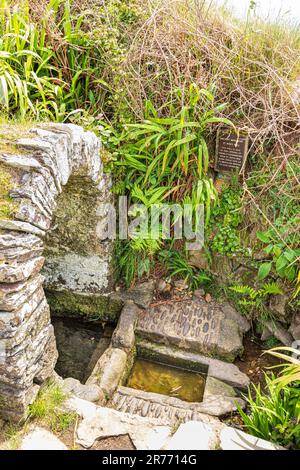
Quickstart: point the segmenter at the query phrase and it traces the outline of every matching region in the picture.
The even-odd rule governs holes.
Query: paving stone
[[[188,421],[188,422],[181,424],[164,449],[173,451],[180,450],[213,450],[217,448],[218,442],[218,438],[216,433],[214,429],[208,424],[204,423],[200,421]]]
[[[221,430],[220,437],[220,444],[222,450],[284,450],[284,448],[262,439],[256,437],[246,433],[240,430],[226,426],[226,427]]]
[[[66,445],[62,442],[53,434],[45,429],[39,427],[35,427],[25,436],[21,443],[20,450],[68,450]]]
[[[129,436],[137,450],[156,450],[162,448],[171,435],[171,427],[163,425],[157,420],[135,416],[113,410],[109,408],[103,408],[76,398],[72,398],[66,404],[67,409],[71,409],[84,417],[77,429],[77,437],[76,442],[84,447],[89,448],[93,445],[95,441],[107,437],[125,435]]]

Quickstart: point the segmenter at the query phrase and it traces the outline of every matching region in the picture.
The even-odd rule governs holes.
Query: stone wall
[[[2,140],[0,147],[0,170],[8,188],[7,194],[0,193],[1,214],[0,219],[0,414],[6,418],[18,419],[24,416],[27,406],[35,397],[39,387],[53,372],[57,357],[55,340],[50,318],[50,311],[43,286],[49,290],[49,298],[58,312],[68,308],[76,314],[76,300],[78,295],[90,314],[107,315],[108,295],[112,287],[111,263],[112,241],[102,241],[101,230],[106,224],[106,213],[99,209],[102,203],[111,202],[110,183],[104,174],[100,157],[100,142],[94,134],[74,125],[51,124],[26,131],[26,137],[17,140],[5,139],[11,131],[9,126],[1,128]],[[97,297],[97,303],[91,300],[91,293]],[[66,299],[72,297],[71,307]]]

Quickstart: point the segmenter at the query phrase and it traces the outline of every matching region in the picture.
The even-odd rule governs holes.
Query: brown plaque
[[[216,150],[215,171],[240,171],[246,159],[248,151],[248,142],[249,138],[247,134],[237,134],[236,132],[226,129],[222,129],[218,131],[217,138]]]

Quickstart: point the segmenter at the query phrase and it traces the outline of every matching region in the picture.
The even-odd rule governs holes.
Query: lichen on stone
[[[11,220],[18,209],[18,205],[16,201],[12,198],[11,198],[9,194],[12,189],[14,189],[13,175],[13,171],[3,164],[0,164],[0,219],[7,219]]]

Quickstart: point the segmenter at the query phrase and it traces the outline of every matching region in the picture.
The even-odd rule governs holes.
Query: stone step
[[[213,423],[218,423],[217,417],[236,411],[236,401],[243,408],[245,403],[240,398],[223,396],[223,394],[205,397],[203,402],[197,403],[186,402],[174,397],[165,396],[160,394],[142,391],[128,387],[120,386],[114,395],[109,405],[116,410],[133,415],[138,415],[144,417],[159,419],[164,424],[175,425],[178,421],[183,422],[192,420]]]
[[[242,332],[238,323],[229,310],[224,308],[215,301],[207,302],[202,298],[196,298],[174,302],[167,302],[157,305],[153,305],[140,313],[136,329],[136,333],[139,337],[147,339],[151,341],[178,347],[186,350],[220,358],[232,362],[236,356],[241,355],[243,351],[242,336]]]
[[[192,420],[197,420],[202,421],[207,419],[208,422],[217,420],[187,407],[179,407],[165,401],[162,395],[154,394],[140,391],[120,386],[114,395],[110,404],[111,408],[124,413],[150,418],[156,419],[163,424],[174,425],[179,421],[184,422]],[[159,395],[156,397],[153,395]]]

